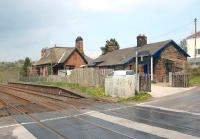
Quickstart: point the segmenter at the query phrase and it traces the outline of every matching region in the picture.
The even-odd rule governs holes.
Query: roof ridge
[[[196,37],[200,37],[200,31],[195,32],[197,33],[193,33],[187,37],[185,38],[187,39],[194,38],[196,35]]]
[[[129,49],[134,48],[139,48],[136,46],[131,46],[133,47],[128,47],[120,49],[118,49],[107,53],[117,52],[115,51],[117,51]],[[145,45],[144,46],[148,45],[157,44],[155,43],[160,43],[164,42],[162,43],[167,42],[174,41],[171,39],[163,41],[161,41],[157,42],[149,43]],[[106,55],[106,54],[105,53],[105,55]],[[143,47],[143,46],[142,46],[142,47]]]

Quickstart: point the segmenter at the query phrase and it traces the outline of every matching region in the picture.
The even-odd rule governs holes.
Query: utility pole
[[[50,54],[51,58],[50,56],[51,60],[51,66],[50,64],[51,68],[50,71],[51,69],[51,73],[49,74],[53,75],[53,63],[52,58],[53,52],[53,48],[50,48]]]
[[[196,64],[196,57],[197,51],[196,50],[197,36],[196,37],[197,29],[197,18],[194,19],[195,29],[195,33],[194,34],[195,40],[194,45],[195,43],[195,66]]]

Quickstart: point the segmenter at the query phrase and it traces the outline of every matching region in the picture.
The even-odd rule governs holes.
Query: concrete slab
[[[134,137],[138,139],[161,139],[162,137],[146,133],[147,132],[139,131],[136,129],[129,128],[118,124],[112,123],[111,121],[107,121],[100,118],[96,118],[92,116],[86,115],[81,115],[80,118],[88,121],[101,126],[108,129],[112,130],[121,134],[128,135],[126,136]]]
[[[6,117],[0,118],[0,138],[7,139],[35,139],[37,138],[33,135],[25,128],[14,119],[10,116],[8,117]]]
[[[15,125],[17,126],[5,127],[0,129],[0,138],[7,139],[5,138],[10,139],[36,139],[36,137],[34,136],[26,129],[21,125]]]
[[[177,131],[182,133],[200,137],[200,133],[199,128],[200,130],[200,125],[199,121],[200,117],[181,113],[166,111],[159,110],[151,108],[139,107],[135,106],[133,107],[132,107],[121,109],[111,111],[107,111],[103,112],[102,113],[118,117],[124,118],[129,120],[154,126],[158,127],[172,130]],[[191,124],[189,125],[183,124],[186,122],[191,122]]]
[[[112,131],[105,128],[101,128],[100,126],[96,126],[90,123],[83,121],[85,120],[80,120],[76,118],[69,118],[65,119],[60,119],[55,121],[51,121],[45,122],[46,124],[52,128],[56,129],[56,130],[65,135],[70,139],[134,139],[134,137],[128,137],[130,136],[120,134]]]
[[[158,127],[149,125],[146,124],[133,121],[127,119],[114,116],[110,115],[109,115],[95,111],[92,113],[87,114],[87,115],[104,120],[108,122],[109,122],[130,128],[136,130],[143,132],[145,132],[151,134],[160,136],[165,138],[169,138],[173,137],[175,139],[189,139],[187,138],[194,139],[198,139],[198,137],[193,136],[189,135],[179,132],[171,130]]]

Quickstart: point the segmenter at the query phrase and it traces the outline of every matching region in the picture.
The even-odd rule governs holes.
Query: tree
[[[29,70],[30,65],[31,67],[31,61],[29,57],[26,57],[23,65],[20,72],[20,75],[25,76],[25,77],[28,76]]]
[[[100,48],[102,52],[102,55],[104,55],[109,52],[116,50],[118,50],[120,47],[118,42],[113,38],[109,39],[111,40],[107,40],[105,46]]]
[[[180,45],[187,53],[187,44],[186,39],[184,39],[180,41]]]

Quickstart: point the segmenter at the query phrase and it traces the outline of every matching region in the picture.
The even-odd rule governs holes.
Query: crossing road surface
[[[77,139],[160,139],[164,138],[187,139],[195,139],[200,138],[200,113],[197,104],[200,106],[199,101],[200,103],[199,88],[189,93],[179,94],[179,96],[171,96],[163,99],[153,100],[153,101],[136,105],[132,104],[110,103],[100,103],[80,109],[68,109],[61,111],[51,111],[31,114],[38,118],[45,126],[53,130],[48,130],[24,115],[0,118],[0,138],[10,138],[15,139],[20,138],[25,138],[54,139],[60,138]],[[57,133],[62,136],[57,136],[53,131]],[[194,99],[195,104],[190,102]],[[186,103],[188,104],[188,108],[186,108]]]

